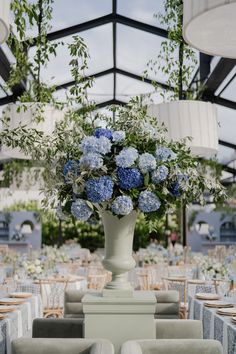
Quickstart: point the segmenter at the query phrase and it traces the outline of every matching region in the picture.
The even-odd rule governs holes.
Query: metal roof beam
[[[104,70],[104,71],[89,75],[91,77],[97,78],[103,76],[110,74],[114,74],[114,73],[122,75],[136,80],[141,81],[150,84],[154,83],[153,82],[153,80],[145,78],[144,78],[141,76],[126,71],[118,68],[109,68],[111,69]],[[74,81],[69,81],[71,82],[64,83],[60,85],[56,86],[56,90],[65,89],[68,87],[73,85],[74,83]],[[154,81],[156,84],[167,90],[173,90],[173,88],[163,83]]]
[[[153,80],[137,75],[133,73],[128,72],[124,70],[117,68],[116,71],[117,73],[131,78],[137,80],[142,81],[146,83],[151,84],[155,83],[164,89],[169,90],[174,90],[174,88],[167,85],[161,82],[160,82]]]
[[[156,35],[166,38],[168,38],[168,31],[164,29],[154,26],[138,21],[134,20],[124,16],[117,14],[115,19],[118,23],[134,28]]]
[[[234,67],[236,64],[236,59],[221,58],[212,72],[204,84],[206,88],[205,92],[203,93],[203,97],[206,98],[213,96],[216,91],[220,86],[224,80]]]
[[[1,47],[0,48],[0,75],[5,82],[7,82],[8,81],[10,77],[11,65],[7,57]],[[12,88],[13,95],[9,97],[11,97],[13,96],[15,100],[16,98],[16,97],[20,95],[24,92],[25,88],[25,86],[23,82],[21,82],[21,83]],[[8,97],[7,97],[2,98],[7,100]],[[12,102],[11,100],[10,102]],[[9,103],[8,101],[7,103]]]
[[[115,100],[113,99],[108,101],[107,101],[96,104],[96,109],[103,108],[110,105],[126,105],[126,102],[121,101],[116,99]]]
[[[235,109],[236,109],[236,102],[231,101],[218,96],[212,96],[208,97],[204,97],[204,99],[211,102],[228,108]]]
[[[99,77],[111,74],[115,73],[114,72],[114,68],[111,68],[94,74],[89,75],[89,77],[94,78],[99,78]],[[56,91],[60,90],[61,89],[66,89],[71,86],[75,84],[75,83],[74,79],[73,81],[70,81],[56,86]],[[85,79],[87,78],[86,76]]]
[[[226,165],[222,165],[222,168],[223,170],[232,174],[235,176],[236,174],[236,169],[233,168]]]
[[[166,38],[168,38],[168,32],[164,29],[154,26],[138,21],[129,18],[118,14],[113,12],[113,13],[82,23],[78,24],[56,31],[52,32],[47,35],[48,40],[57,40],[67,36],[74,35],[81,32],[100,26],[110,23],[117,23],[125,25],[134,28]],[[35,46],[35,38],[30,45]]]
[[[113,68],[116,69],[117,59],[117,22],[115,21],[113,21],[112,27],[113,45]],[[113,98],[115,101],[116,97],[117,79],[116,71],[114,69],[113,80]],[[114,17],[116,17],[117,13],[117,0],[112,0],[112,12]],[[115,118],[115,116],[113,112],[113,121]]]
[[[219,144],[226,147],[236,150],[236,144],[235,144],[228,142],[220,140],[219,139]]]

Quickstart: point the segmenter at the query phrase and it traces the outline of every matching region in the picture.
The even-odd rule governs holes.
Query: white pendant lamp
[[[167,139],[175,141],[188,137],[192,137],[192,140],[187,142],[187,144],[191,149],[192,153],[197,156],[208,158],[215,156],[218,150],[218,140],[217,117],[217,111],[216,106],[208,102],[185,100],[181,101],[175,101],[159,104],[153,104],[148,107],[147,112],[149,115],[157,118],[159,122],[164,124],[168,131],[167,134]]]
[[[9,120],[9,124],[8,129],[11,130],[24,125],[28,129],[35,129],[44,133],[48,136],[50,136],[55,128],[56,123],[63,119],[64,115],[64,111],[56,108],[49,104],[44,105],[39,103],[12,103],[7,106],[3,114],[3,116]],[[17,159],[31,159],[31,156],[26,155],[18,148],[12,148],[5,145],[1,145],[0,159],[16,158]],[[37,116],[40,115],[40,120],[41,121],[37,122]],[[3,130],[6,127],[2,127]]]
[[[10,17],[10,0],[0,0],[0,44],[4,43],[7,39],[9,35],[10,31],[10,27],[9,23]]]
[[[183,19],[183,36],[186,42],[193,47],[204,53],[228,58],[236,58],[236,0],[184,0]]]

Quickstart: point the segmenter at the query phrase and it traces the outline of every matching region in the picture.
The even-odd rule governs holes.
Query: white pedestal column
[[[121,346],[125,341],[133,339],[155,339],[154,312],[155,314],[156,298],[152,292],[135,291],[133,297],[122,298],[120,297],[103,297],[102,294],[86,294],[82,300],[83,306],[83,311],[85,315],[85,338],[104,338],[110,340],[113,344],[115,348],[115,353],[119,354]]]

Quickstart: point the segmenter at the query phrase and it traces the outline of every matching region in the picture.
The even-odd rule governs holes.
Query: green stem
[[[41,86],[40,88],[41,83],[40,79],[41,69],[41,57],[42,49],[41,51],[42,41],[42,30],[43,12],[43,0],[38,0],[39,15],[38,18],[38,39],[37,58],[37,62],[38,60],[37,66],[38,64],[37,71],[37,79],[36,77],[37,83],[37,88],[36,95],[37,101],[39,101],[40,103],[41,97]]]
[[[183,100],[184,99],[183,90],[183,68],[184,50],[184,41],[182,35],[180,36],[179,53],[179,65],[178,84],[178,92],[179,100]],[[181,0],[179,6],[181,7],[178,22],[178,27],[182,32],[183,22],[183,1]]]

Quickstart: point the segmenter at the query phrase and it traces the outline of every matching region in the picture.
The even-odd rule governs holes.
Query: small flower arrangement
[[[191,264],[197,266],[199,271],[202,275],[208,279],[227,279],[229,274],[230,273],[227,265],[223,263],[219,262],[215,260],[209,259],[209,257],[200,253],[196,253],[192,255],[191,260]]]
[[[211,279],[221,280],[224,279],[228,279],[229,272],[228,271],[227,267],[223,264],[219,262],[210,260],[207,258],[205,262],[201,265],[201,270],[204,276]]]
[[[55,196],[55,191],[58,197],[53,199],[59,201],[57,216],[64,220],[70,215],[81,221],[86,221],[96,214],[101,208],[109,211],[120,218],[129,214],[134,210],[144,213],[151,219],[164,214],[176,204],[183,202],[199,201],[203,203],[206,186],[210,185],[210,193],[220,198],[224,193],[221,185],[216,179],[209,184],[199,168],[199,161],[192,156],[184,141],[174,142],[167,142],[164,134],[166,128],[159,126],[156,119],[148,116],[145,109],[139,105],[138,100],[133,100],[125,107],[113,108],[116,115],[115,123],[108,117],[103,116],[100,120],[102,126],[98,127],[94,123],[96,119],[77,121],[80,127],[76,141],[70,139],[67,131],[67,142],[64,146],[64,153],[59,156],[55,155],[55,161],[50,161],[53,169],[50,173],[51,195]],[[50,152],[50,158],[54,155]]]
[[[166,252],[162,251],[164,252],[159,251],[161,252],[155,252],[146,254],[143,258],[143,263],[147,265],[154,265],[156,264],[165,262],[167,260],[167,256]]]
[[[27,260],[22,262],[22,265],[26,272],[29,277],[31,277],[36,278],[42,274],[44,270],[43,264],[39,259],[35,259],[37,260],[31,261]]]
[[[56,264],[59,263],[65,263],[70,261],[68,254],[62,249],[58,248],[55,246],[44,246],[41,253],[41,256],[45,257],[46,260],[50,263]]]

